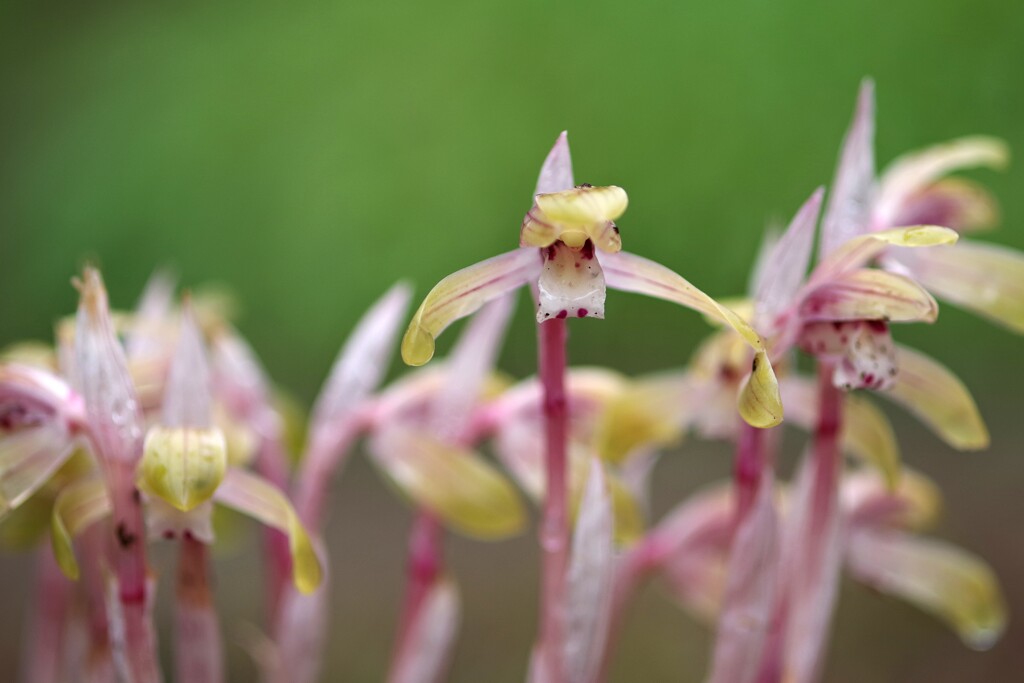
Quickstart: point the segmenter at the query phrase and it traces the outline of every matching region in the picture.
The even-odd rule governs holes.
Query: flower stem
[[[198,683],[217,683],[224,680],[223,648],[217,615],[212,600],[210,581],[209,555],[207,546],[187,534],[181,541],[177,580],[177,601],[175,607],[175,665],[177,680]]]
[[[765,431],[742,422],[736,448],[734,467],[734,486],[736,498],[735,527],[739,527],[752,506],[769,463],[765,447]]]
[[[20,680],[24,683],[55,683],[62,678],[61,670],[64,634],[64,629],[68,614],[72,584],[62,573],[50,548],[44,545],[36,553],[36,567],[35,584],[32,598]]]
[[[546,680],[556,683],[564,680],[562,649],[564,634],[566,573],[568,565],[567,475],[567,443],[568,421],[565,386],[567,330],[564,319],[552,319],[539,325],[539,374],[543,389],[543,409],[545,418],[546,472],[545,496],[539,533],[539,539],[542,553],[542,570],[540,616],[540,653],[542,663],[548,674]]]
[[[431,512],[421,508],[417,511],[410,534],[406,589],[402,611],[396,640],[392,655],[390,680],[395,674],[403,656],[410,633],[418,618],[425,599],[440,574],[442,561],[441,557],[443,530],[438,521]]]
[[[156,640],[152,620],[152,597],[149,590],[145,549],[145,537],[140,495],[134,484],[135,462],[115,461],[109,464],[109,476],[114,531],[110,562],[116,578],[114,606],[116,613],[111,616],[112,642],[116,648],[124,650],[115,653],[115,660],[123,667],[121,678],[129,683],[155,683],[161,680],[156,653]]]

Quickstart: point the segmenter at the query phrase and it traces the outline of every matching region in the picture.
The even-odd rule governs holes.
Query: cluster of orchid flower
[[[857,390],[875,392],[904,406],[955,449],[984,449],[989,435],[965,386],[938,362],[892,341],[891,323],[935,322],[938,296],[1024,333],[1024,255],[957,238],[995,223],[996,205],[985,188],[947,174],[962,168],[1004,165],[1008,153],[996,139],[969,137],[903,156],[877,179],[873,160],[874,90],[865,82],[818,231],[824,189],[816,189],[781,236],[770,235],[759,258],[748,298],[719,303],[659,263],[622,251],[617,221],[628,205],[622,188],[576,185],[564,132],[546,159],[516,249],[452,274],[434,286],[413,317],[400,348],[407,364],[420,367],[432,359],[435,338],[456,319],[473,315],[447,359],[416,370],[381,388],[410,298],[409,287],[397,284],[364,316],[341,351],[311,414],[300,454],[290,453],[289,420],[255,355],[217,306],[197,296],[176,301],[172,281],[155,275],[133,314],[112,313],[99,271],[85,268],[77,317],[60,322],[55,347],[22,344],[5,351],[0,369],[0,530],[8,541],[42,542],[23,669],[25,681],[161,681],[152,611],[156,581],[147,559],[147,540],[178,543],[173,649],[175,680],[208,683],[225,680],[220,623],[212,601],[210,554],[215,504],[240,511],[265,524],[266,623],[257,658],[266,682],[318,681],[322,652],[329,633],[326,504],[335,475],[358,443],[414,509],[404,601],[388,681],[428,683],[444,680],[457,638],[460,607],[456,579],[443,567],[444,532],[494,540],[521,533],[528,519],[520,492],[540,506],[538,533],[542,557],[538,636],[532,653],[524,653],[524,672],[531,683],[604,682],[631,599],[646,580],[658,577],[682,606],[717,630],[706,679],[714,683],[810,682],[819,680],[841,571],[947,620],[969,646],[985,649],[998,639],[1007,618],[995,575],[980,558],[922,533],[936,518],[940,494],[925,476],[902,467],[897,442],[885,414]],[[604,316],[606,287],[657,297],[700,312],[717,328],[685,369],[632,379],[605,368],[569,368],[565,359],[568,319]],[[711,485],[658,521],[649,519],[649,480],[660,454],[691,433],[736,444],[732,481]],[[538,316],[538,376],[514,383],[494,368],[518,287],[530,285]],[[776,482],[775,462],[783,417],[812,435],[791,485]],[[797,350],[814,360],[816,378],[798,370]]]

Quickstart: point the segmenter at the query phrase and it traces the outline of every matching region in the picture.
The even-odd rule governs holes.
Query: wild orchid
[[[946,175],[955,171],[977,167],[1002,168],[1008,163],[1009,153],[1003,141],[985,136],[964,137],[899,157],[876,179],[874,159],[875,102],[873,81],[863,81],[853,120],[846,135],[835,175],[834,188],[823,223],[822,254],[828,253],[844,241],[859,235],[888,230],[894,226],[927,224],[945,226],[970,235],[992,227],[998,220],[998,205],[986,188],[974,182]],[[893,272],[906,274],[940,298],[975,312],[1018,333],[1024,333],[1024,254],[1006,247],[961,239],[953,249],[920,251],[886,250],[877,255],[880,265]]]
[[[564,681],[565,673],[563,660],[565,579],[568,563],[568,524],[566,495],[567,437],[564,378],[566,363],[566,318],[604,317],[605,286],[649,295],[698,310],[735,328],[755,350],[757,359],[737,403],[743,418],[760,428],[777,424],[783,418],[776,382],[761,339],[747,323],[665,266],[621,251],[621,236],[615,221],[625,212],[628,201],[625,191],[615,186],[575,185],[566,133],[561,134],[542,166],[533,202],[521,225],[520,248],[469,267],[446,277],[431,290],[412,319],[402,343],[403,360],[412,365],[424,364],[433,356],[434,340],[451,322],[477,311],[485,302],[529,283],[536,288],[538,332],[538,372],[544,390],[546,444],[545,501],[539,533],[543,557],[539,646],[540,665],[533,670],[543,680]]]

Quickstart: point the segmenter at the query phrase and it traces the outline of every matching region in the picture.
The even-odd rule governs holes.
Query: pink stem
[[[216,611],[213,605],[210,581],[209,555],[207,546],[186,534],[181,541],[177,580],[177,599],[175,607],[175,637],[174,649],[177,680],[193,683],[218,683],[224,680],[223,648]]]
[[[65,578],[56,562],[52,551],[47,544],[37,551],[35,584],[30,606],[29,623],[21,671],[21,682],[26,683],[55,683],[61,679],[61,661],[60,654],[64,637],[64,628],[67,621],[72,584]]]
[[[442,563],[442,548],[443,530],[435,516],[428,511],[421,508],[416,514],[410,534],[406,589],[396,642],[392,656],[391,668],[393,674],[406,647],[406,642],[413,626],[416,622],[425,599],[440,574]]]
[[[834,367],[827,363],[818,361],[818,415],[812,446],[812,486],[809,515],[805,526],[797,531],[808,536],[803,553],[793,561],[809,564],[799,573],[806,581],[810,576],[816,582],[838,581],[838,576],[825,576],[823,572],[832,571],[838,572],[838,566],[830,570],[826,562],[829,540],[828,522],[836,512],[842,460],[839,442],[842,424],[843,393],[834,386],[832,379]],[[785,672],[785,635],[791,602],[795,593],[808,587],[791,585],[784,588],[767,637],[758,683],[777,683],[782,680]],[[824,633],[807,634],[807,637],[819,640],[823,650],[826,637]],[[829,612],[834,608],[831,603],[824,608]]]
[[[736,496],[735,528],[738,528],[742,520],[745,519],[752,506],[769,463],[765,448],[765,437],[764,430],[753,427],[744,422],[741,425],[734,465],[734,485]]]
[[[88,628],[88,656],[85,664],[86,672],[82,679],[92,682],[117,680],[112,657],[110,637],[110,625],[107,613],[104,556],[107,538],[107,532],[103,525],[97,525],[84,531],[80,542],[81,552],[81,578],[79,586],[79,593],[83,598]]]
[[[567,475],[567,443],[568,421],[565,387],[567,330],[564,319],[551,319],[539,325],[539,372],[544,394],[543,403],[546,431],[546,488],[539,533],[539,540],[543,556],[540,613],[540,657],[551,683],[558,683],[564,680],[562,649],[564,634],[566,573],[568,564]]]
[[[145,549],[145,534],[140,495],[134,484],[135,462],[112,461],[108,472],[114,534],[110,548],[110,563],[115,576],[117,619],[111,621],[112,628],[123,629],[123,634],[112,634],[111,640],[119,651],[114,659],[122,665],[121,677],[129,683],[155,683],[161,680],[156,653],[156,642],[151,613],[151,602],[147,582],[148,572]]]
[[[326,505],[330,488],[339,470],[347,459],[346,457],[357,436],[357,430],[353,428],[327,438],[314,436],[312,444],[301,461],[293,491],[293,497],[299,517],[311,532],[323,530],[326,514]]]

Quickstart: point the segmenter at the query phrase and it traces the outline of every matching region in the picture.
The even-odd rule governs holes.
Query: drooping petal
[[[936,361],[918,351],[902,346],[897,346],[897,361],[900,369],[893,387],[884,394],[904,406],[952,447],[962,450],[973,450],[985,448],[989,443],[988,431],[974,401],[965,385],[951,372]]]
[[[566,635],[564,645],[564,666],[570,683],[590,683],[600,664],[607,635],[611,609],[614,571],[613,518],[610,499],[605,487],[603,468],[599,460],[593,459],[590,463],[588,476],[573,535],[569,570],[567,579],[566,616]]]
[[[538,299],[537,322],[543,322],[551,318],[582,317],[604,318],[605,296],[605,281],[600,262],[594,256],[593,247],[573,248],[562,242],[558,242],[543,250],[543,265],[538,282]]]
[[[891,259],[907,270],[916,281],[940,298],[972,311],[1019,334],[1024,334],[1024,253],[999,245],[962,241],[950,249],[916,250],[911,253],[891,254]]]
[[[902,467],[900,450],[892,427],[885,414],[866,399],[855,394],[848,394],[844,400],[840,446],[844,453],[876,469],[891,490],[901,481]],[[812,430],[817,422],[818,414],[818,395],[816,383],[811,379],[789,376],[779,382],[789,421],[804,430]]]
[[[951,228],[961,233],[985,230],[995,226],[999,220],[999,205],[988,189],[977,183],[961,178],[951,177],[939,180],[907,197],[893,221],[893,225],[940,225]]]
[[[111,513],[112,505],[103,480],[99,478],[87,478],[73,483],[64,488],[54,503],[51,521],[51,540],[55,556],[63,572],[71,579],[77,579],[79,575],[79,568],[74,554],[73,539],[90,526]]]
[[[471,451],[442,443],[427,434],[396,426],[379,431],[369,442],[369,448],[374,460],[397,486],[414,501],[435,513],[453,529],[470,536],[488,539],[502,538],[518,533],[526,521],[523,506],[513,487],[500,473]]]
[[[874,214],[875,223],[881,227],[888,227],[894,225],[893,221],[907,202],[915,193],[948,173],[958,170],[977,167],[987,167],[998,169],[1005,167],[1009,159],[1009,152],[1005,143],[999,139],[982,136],[973,136],[958,139],[905,155],[892,162],[881,176],[877,203]]]
[[[412,319],[402,341],[402,358],[408,365],[424,365],[433,355],[435,338],[451,323],[476,311],[485,303],[513,290],[539,275],[542,261],[535,249],[518,249],[468,267],[446,277],[431,290]]]
[[[393,286],[365,313],[351,333],[338,355],[312,411],[311,433],[330,431],[337,422],[346,418],[355,407],[369,396],[378,386],[385,373],[399,327],[408,307],[412,292],[411,287],[407,283],[401,282]]]
[[[891,486],[876,471],[862,470],[845,474],[841,486],[841,500],[847,516],[849,533],[854,533],[859,530],[886,531],[895,529],[920,531],[934,524],[938,517],[942,502],[938,487],[922,474],[909,469],[904,471],[896,486]]]
[[[758,268],[753,290],[753,294],[757,302],[758,314],[769,320],[783,311],[792,301],[805,277],[810,260],[817,222],[825,189],[819,187],[801,207],[790,223],[782,237],[776,241],[765,255],[763,264]]]
[[[821,257],[831,253],[852,238],[869,230],[870,211],[875,192],[875,168],[874,155],[875,111],[874,82],[870,79],[864,79],[861,84],[853,120],[845,136],[828,203],[823,220],[820,250]]]
[[[799,342],[802,349],[818,358],[834,361],[833,383],[836,387],[849,390],[858,388],[885,389],[890,388],[898,375],[898,361],[896,351],[887,323],[880,320],[854,320],[843,322],[826,322],[810,323],[804,326],[801,332]]]
[[[452,443],[462,443],[470,426],[470,417],[475,406],[481,401],[493,368],[513,310],[515,301],[512,296],[503,296],[489,303],[469,322],[446,361],[445,370],[445,380],[432,402],[430,419],[433,432],[442,440]]]
[[[811,274],[803,291],[808,293],[844,274],[862,267],[889,247],[901,247],[910,248],[943,246],[956,243],[958,235],[955,231],[945,227],[923,225],[919,226],[897,228],[858,236],[844,243],[828,254],[824,254]]]
[[[761,480],[753,506],[737,528],[728,562],[727,578],[708,683],[746,683],[755,680],[760,665],[763,646],[771,622],[777,586],[779,540],[778,517],[774,500],[774,481],[769,471]]]
[[[142,419],[138,401],[128,369],[124,352],[117,338],[110,315],[106,292],[99,272],[93,268],[86,268],[79,286],[81,297],[76,320],[74,369],[75,375],[74,385],[83,398],[89,423],[92,428],[90,435],[94,441],[101,459],[132,463],[140,457],[143,433]]]
[[[562,131],[546,158],[541,169],[536,187],[535,194],[551,193],[570,189],[575,186],[569,145],[566,131]]]
[[[311,542],[291,504],[280,490],[262,478],[243,470],[233,468],[228,470],[221,485],[217,488],[214,498],[217,502],[249,516],[288,535],[292,562],[293,582],[301,593],[311,593],[320,583],[322,572],[320,562]]]
[[[410,626],[410,630],[395,667],[388,679],[389,683],[439,683],[445,679],[459,626],[460,598],[454,582],[442,577],[433,584],[424,598],[416,619]]]
[[[874,269],[856,269],[840,275],[828,283],[810,292],[804,297],[799,309],[801,317],[807,321],[883,320],[898,322],[934,322],[938,315],[938,304],[926,289],[909,278],[882,270]]]
[[[684,416],[680,414],[680,404],[685,404],[686,384],[681,376],[667,378],[650,378],[626,384],[622,389],[607,402],[596,422],[596,432],[594,438],[597,452],[604,461],[623,465],[636,452],[675,445],[681,440],[686,424]]]
[[[57,422],[46,422],[33,427],[20,429],[12,433],[4,434],[0,430],[0,519],[4,518],[10,511],[18,507],[37,491],[68,459],[74,451],[74,443],[65,426]]]
[[[854,577],[880,591],[905,599],[948,623],[970,648],[985,650],[993,646],[1003,633],[1007,621],[1005,603],[996,576],[985,562],[971,553],[941,541],[916,537],[898,532],[859,531],[851,537],[847,554],[849,568]]]
[[[614,254],[600,254],[599,259],[604,269],[607,286],[612,288],[660,298],[695,310],[731,326],[756,352],[752,371],[739,400],[741,415],[753,426],[766,428],[782,423],[783,411],[774,372],[765,352],[764,342],[749,324],[732,311],[724,307],[673,271],[653,261],[625,252]]]

